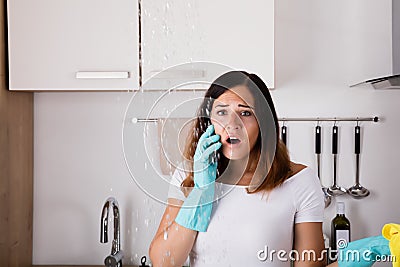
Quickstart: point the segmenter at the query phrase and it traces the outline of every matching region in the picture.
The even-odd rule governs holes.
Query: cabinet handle
[[[80,72],[76,72],[76,79],[126,79],[130,78],[130,73],[128,72],[105,71],[104,71],[78,71]]]

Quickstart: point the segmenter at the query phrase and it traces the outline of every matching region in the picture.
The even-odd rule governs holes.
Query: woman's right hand
[[[187,198],[184,203],[176,203],[168,206],[163,216],[158,230],[155,237],[152,242],[149,253],[154,266],[182,266],[187,258],[195,240],[198,231],[206,231],[210,218],[212,207],[212,202],[214,195],[214,184],[216,177],[217,163],[209,159],[212,153],[220,148],[219,136],[214,134],[214,126],[209,126],[199,139],[197,147],[195,152],[193,169],[194,173],[194,188]],[[173,199],[168,200],[173,202]]]
[[[195,152],[194,159],[193,173],[194,181],[194,187],[185,200],[175,220],[176,223],[189,229],[201,232],[206,232],[211,218],[212,209],[212,205],[215,190],[214,187],[216,177],[217,163],[210,160],[210,156],[222,145],[218,141],[220,137],[214,134],[214,126],[210,125],[200,138]]]
[[[212,154],[218,150],[223,145],[219,142],[220,136],[214,133],[214,126],[210,125],[202,135],[199,139],[194,156],[193,171],[193,175],[194,183],[196,188],[203,188],[215,182],[217,169],[217,162],[212,159]]]

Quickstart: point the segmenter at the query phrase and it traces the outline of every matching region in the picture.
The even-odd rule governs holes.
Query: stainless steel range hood
[[[388,76],[371,79],[349,86],[352,87],[357,86],[363,84],[370,84],[376,89],[400,89],[400,0],[392,0],[392,74],[388,74]]]

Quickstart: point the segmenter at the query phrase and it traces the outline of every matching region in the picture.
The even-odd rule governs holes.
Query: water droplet
[[[163,236],[164,240],[167,240],[168,238],[168,232],[166,231],[164,231],[164,235]]]
[[[144,169],[147,170],[148,166],[147,167],[147,162],[145,162],[144,165]]]
[[[150,219],[145,219],[144,222],[147,228],[149,225]]]
[[[170,256],[170,251],[166,251],[165,255],[168,257]]]
[[[138,232],[138,227],[136,227],[135,230],[135,232]]]

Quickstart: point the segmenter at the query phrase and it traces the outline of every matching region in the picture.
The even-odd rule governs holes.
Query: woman
[[[232,71],[222,75],[212,84],[206,93],[198,114],[194,129],[186,148],[185,155],[190,162],[188,171],[177,168],[172,178],[167,207],[149,251],[153,266],[182,266],[189,255],[191,266],[289,266],[292,258],[295,266],[324,266],[322,257],[324,248],[322,229],[324,203],[322,191],[318,179],[313,171],[305,166],[291,162],[285,147],[279,139],[277,115],[267,87],[257,75],[239,71]]]

